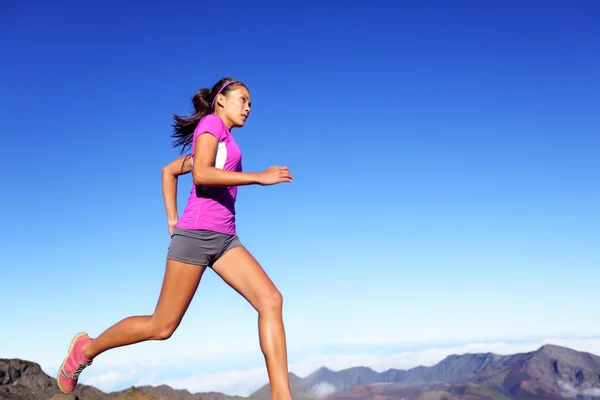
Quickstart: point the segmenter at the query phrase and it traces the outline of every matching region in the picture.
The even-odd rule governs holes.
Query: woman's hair
[[[187,117],[182,117],[174,114],[173,134],[170,136],[176,139],[173,141],[173,147],[181,146],[181,155],[185,151],[186,147],[191,146],[194,131],[201,119],[214,111],[213,104],[215,99],[218,94],[226,94],[230,91],[235,89],[241,86],[246,87],[242,82],[237,81],[230,77],[225,77],[216,83],[211,89],[207,88],[200,89],[192,98],[192,103],[195,111]]]

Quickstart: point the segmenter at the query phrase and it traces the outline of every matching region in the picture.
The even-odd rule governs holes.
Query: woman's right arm
[[[293,180],[287,167],[277,166],[273,166],[260,173],[227,171],[223,169],[215,168],[213,164],[218,143],[217,138],[211,134],[202,134],[197,137],[195,147],[192,171],[194,184],[205,186],[239,186],[256,184],[265,185],[271,185],[284,182],[290,182]]]

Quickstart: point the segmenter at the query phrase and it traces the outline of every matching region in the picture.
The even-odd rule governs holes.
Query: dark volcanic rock
[[[245,398],[237,396],[228,396],[222,393],[214,392],[193,394],[186,390],[176,390],[166,385],[155,387],[146,386],[137,388],[133,387],[120,391],[107,394],[91,386],[80,384],[72,394],[64,394],[59,390],[55,379],[44,373],[39,364],[18,359],[0,359],[0,399],[13,400],[143,400],[241,400]]]
[[[103,392],[93,387],[85,385],[79,385],[75,391],[69,395],[65,395],[59,390],[55,379],[47,375],[41,368],[39,364],[18,359],[0,359],[0,394],[0,398],[4,399],[19,400],[44,400],[53,398],[56,400],[104,400],[108,398]]]

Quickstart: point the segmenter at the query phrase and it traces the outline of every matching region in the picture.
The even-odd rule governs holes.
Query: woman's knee
[[[277,313],[281,312],[282,307],[283,303],[283,299],[282,295],[275,287],[264,292],[260,297],[259,302],[259,313],[271,313],[275,312]]]
[[[175,321],[159,321],[152,318],[150,319],[148,328],[151,340],[165,340],[169,339],[178,327],[179,323]]]

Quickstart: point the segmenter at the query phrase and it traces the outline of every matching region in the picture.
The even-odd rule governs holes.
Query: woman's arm
[[[192,171],[193,175],[193,181],[195,185],[210,186],[237,186],[257,184],[264,185],[271,185],[283,182],[290,182],[293,180],[287,167],[273,166],[260,173],[227,171],[223,169],[215,168],[213,164],[218,143],[217,138],[211,134],[202,134],[197,137],[195,147],[193,165]]]
[[[167,215],[169,235],[172,235],[174,227],[178,220],[177,199],[177,192],[178,176],[192,172],[192,159],[190,155],[178,158],[162,168],[162,189],[164,202]]]

